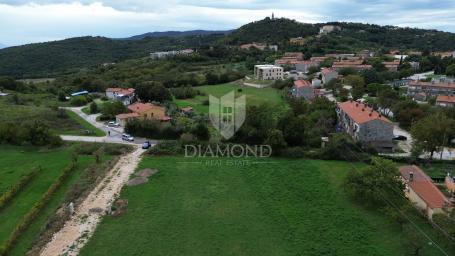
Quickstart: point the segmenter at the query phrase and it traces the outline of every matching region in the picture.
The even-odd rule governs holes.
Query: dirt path
[[[59,232],[55,233],[52,239],[41,252],[41,256],[73,255],[77,255],[79,251],[92,235],[105,211],[118,196],[124,184],[128,181],[129,177],[134,171],[140,162],[142,154],[145,151],[138,146],[133,152],[121,157],[115,166],[108,173],[104,179],[95,188],[75,211],[74,216],[66,222],[64,226]],[[95,209],[103,209],[100,212]]]

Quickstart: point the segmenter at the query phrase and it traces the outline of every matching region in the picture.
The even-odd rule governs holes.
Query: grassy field
[[[61,132],[61,134],[68,135],[77,135],[96,136],[101,137],[106,135],[105,132],[99,129],[88,122],[82,118],[74,112],[70,110],[66,111],[69,117],[76,122],[82,127],[82,129],[77,131],[73,130],[70,130]]]
[[[270,104],[274,104],[280,107],[286,106],[285,100],[282,97],[279,90],[272,88],[265,88],[261,89],[250,87],[241,86],[233,84],[224,84],[220,85],[213,85],[194,87],[207,95],[202,96],[197,96],[192,99],[178,99],[174,100],[174,101],[178,107],[182,107],[191,106],[199,113],[209,113],[209,106],[202,103],[208,100],[210,94],[216,97],[220,97],[234,90],[237,98],[242,95],[246,95],[246,102],[247,106],[251,105]],[[241,88],[241,92],[237,91]]]
[[[24,147],[8,146],[2,145],[0,148],[0,194],[4,193],[10,186],[18,182],[21,176],[31,171],[33,167],[40,166],[42,170],[23,190],[16,195],[10,203],[0,210],[0,219],[9,221],[0,221],[0,245],[5,241],[24,215],[31,210],[32,206],[37,202],[61,173],[70,160],[71,156],[70,149],[66,147],[53,150],[41,150],[31,147]],[[95,161],[92,155],[80,155],[78,161],[77,168],[73,172],[66,180],[32,224],[20,238],[10,255],[24,255],[27,251],[49,217],[55,210],[63,200],[66,191],[79,177],[82,171]],[[104,160],[111,159],[111,156],[106,156]]]
[[[263,160],[256,164],[231,166],[226,160],[209,164],[192,162],[188,164],[188,158],[170,157],[145,157],[139,168],[156,168],[161,171],[150,179],[149,183],[134,187],[125,187],[120,197],[128,199],[128,212],[120,217],[105,217],[92,238],[82,251],[81,255],[262,255],[405,255],[405,250],[401,238],[401,230],[380,213],[366,210],[351,202],[341,188],[341,183],[345,175],[352,167],[350,163],[329,161],[272,159],[268,163]],[[431,245],[426,244],[422,255],[439,255]]]
[[[65,116],[60,116],[56,106],[50,106],[43,103],[48,99],[52,102],[53,98],[48,95],[37,95],[37,99],[32,100],[31,95],[20,95],[21,100],[21,104],[13,104],[11,101],[11,96],[5,97],[0,97],[0,107],[2,110],[0,117],[0,122],[20,122],[32,120],[39,120],[45,123],[54,131],[58,134],[75,135],[86,135],[85,130],[91,131],[92,133],[88,135],[103,136],[102,132],[83,120],[73,113],[73,115]]]

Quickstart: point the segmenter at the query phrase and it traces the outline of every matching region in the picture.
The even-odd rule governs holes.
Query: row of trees
[[[62,145],[62,141],[60,137],[54,134],[50,129],[48,125],[39,120],[35,120],[31,121],[27,121],[19,123],[15,122],[6,122],[0,124],[0,143],[5,143],[9,144],[18,145],[28,144],[36,146],[58,146]]]

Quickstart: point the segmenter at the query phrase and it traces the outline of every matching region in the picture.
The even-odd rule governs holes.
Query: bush
[[[282,149],[281,156],[285,157],[294,158],[302,158],[306,156],[306,152],[304,148],[302,147],[290,147],[283,150]]]
[[[77,107],[86,105],[88,102],[88,100],[86,96],[75,96],[77,97],[72,97],[70,101],[70,104],[73,106],[77,106]]]
[[[175,155],[180,154],[184,151],[183,150],[179,142],[175,140],[164,140],[166,141],[161,141],[156,145],[149,150],[147,154],[159,156],[160,155]]]

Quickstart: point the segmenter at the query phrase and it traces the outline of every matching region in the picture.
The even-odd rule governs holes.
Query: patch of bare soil
[[[127,186],[135,186],[146,183],[148,182],[148,178],[144,177],[136,177],[132,179],[127,182]]]
[[[144,169],[140,171],[135,174],[137,177],[141,177],[148,178],[152,176],[158,172],[158,170],[156,169],[150,169],[146,168],[148,169]]]

